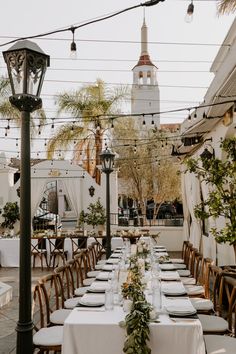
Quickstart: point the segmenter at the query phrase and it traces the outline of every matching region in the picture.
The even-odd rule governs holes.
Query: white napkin
[[[170,282],[172,281],[168,282],[162,283],[162,292],[167,295],[177,295],[186,294],[186,290],[181,282]]]
[[[108,286],[108,282],[104,281],[105,282],[100,281],[96,282],[95,280],[90,286],[89,290],[92,291],[96,292],[96,291],[100,292],[99,291],[103,292],[101,291],[105,291]]]
[[[100,272],[96,277],[96,279],[101,280],[105,280],[103,281],[110,279],[111,275],[111,272]]]
[[[100,305],[105,303],[105,295],[103,294],[89,294],[86,293],[79,299],[79,303],[83,305],[91,306],[96,305]]]
[[[160,264],[160,269],[163,270],[175,270],[175,269],[174,265],[170,263],[171,264]]]
[[[176,271],[163,271],[165,272],[160,272],[160,276],[159,274],[161,280],[179,280],[180,278],[180,276],[178,272]]]
[[[113,258],[115,259],[111,258],[107,260],[106,263],[109,264],[118,264],[120,261],[120,259]]]
[[[195,309],[188,298],[184,299],[174,299],[172,300],[166,299],[166,303],[165,307],[168,312],[171,313],[177,313],[175,314],[182,313],[188,313],[192,314],[197,312],[196,311]]]

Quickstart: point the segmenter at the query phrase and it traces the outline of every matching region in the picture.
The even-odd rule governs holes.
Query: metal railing
[[[183,224],[183,215],[180,215],[170,216],[167,218],[151,218],[146,215],[141,214],[134,216],[111,213],[110,215],[111,225],[119,226],[134,227],[141,227],[145,226],[149,227],[162,226],[182,226]]]

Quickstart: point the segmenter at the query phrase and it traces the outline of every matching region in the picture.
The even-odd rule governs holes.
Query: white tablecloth
[[[0,238],[0,263],[2,267],[19,267],[19,249],[20,239],[18,238]],[[71,241],[68,237],[65,240],[65,248],[68,252],[68,259],[72,259],[72,248]],[[113,238],[112,239],[112,249],[114,249],[123,245],[123,239],[120,237],[115,237]],[[89,237],[88,240],[88,245],[95,241],[94,237]],[[41,266],[41,265],[39,260],[37,256],[36,262],[36,266]],[[48,254],[49,256],[49,245],[47,241]],[[34,242],[38,242],[35,240],[31,241]]]
[[[121,306],[115,306],[114,310],[101,312],[101,310],[97,311],[81,311],[77,308],[74,309],[66,320],[64,327],[64,336],[62,350],[62,354],[122,354],[125,337],[125,330],[118,325],[119,321],[124,320],[125,315]],[[159,317],[162,323],[152,323],[150,326],[150,346],[152,350],[152,354],[205,354],[205,348],[203,340],[201,323],[197,320],[182,321],[173,322],[168,315],[163,313]]]

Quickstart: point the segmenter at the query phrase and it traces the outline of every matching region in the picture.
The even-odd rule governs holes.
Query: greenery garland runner
[[[130,264],[129,275],[127,281],[123,284],[122,289],[122,294],[124,299],[128,299],[132,300],[132,305],[130,313],[127,314],[124,322],[120,323],[122,327],[126,328],[126,339],[124,345],[123,352],[127,354],[150,354],[151,350],[148,345],[150,331],[149,327],[150,317],[150,313],[153,309],[152,307],[146,300],[144,292],[144,286],[142,282],[142,272],[139,260],[140,254],[130,257]]]

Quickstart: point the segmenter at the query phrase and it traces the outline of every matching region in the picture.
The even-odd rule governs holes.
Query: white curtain
[[[46,187],[47,179],[43,178],[32,178],[31,181],[31,217],[32,219],[35,215],[38,207],[42,199],[45,188]]]
[[[193,245],[195,247],[199,249],[200,245],[201,233],[201,225],[198,219],[195,217],[194,212],[194,208],[199,202],[200,204],[200,184],[198,179],[195,175],[188,172],[187,172],[185,176],[186,195],[187,205],[191,216],[190,235],[190,241]]]
[[[77,218],[78,218],[81,211],[81,201],[80,197],[82,192],[81,190],[80,183],[80,179],[78,178],[70,178],[66,179],[67,178],[63,179],[63,183],[65,187],[66,192],[70,200],[73,209],[76,214]]]
[[[183,204],[183,214],[184,218],[183,223],[183,240],[189,240],[189,217],[190,215],[189,210],[187,206],[186,191],[185,179],[185,175],[186,174],[182,173],[181,178],[182,200]]]

